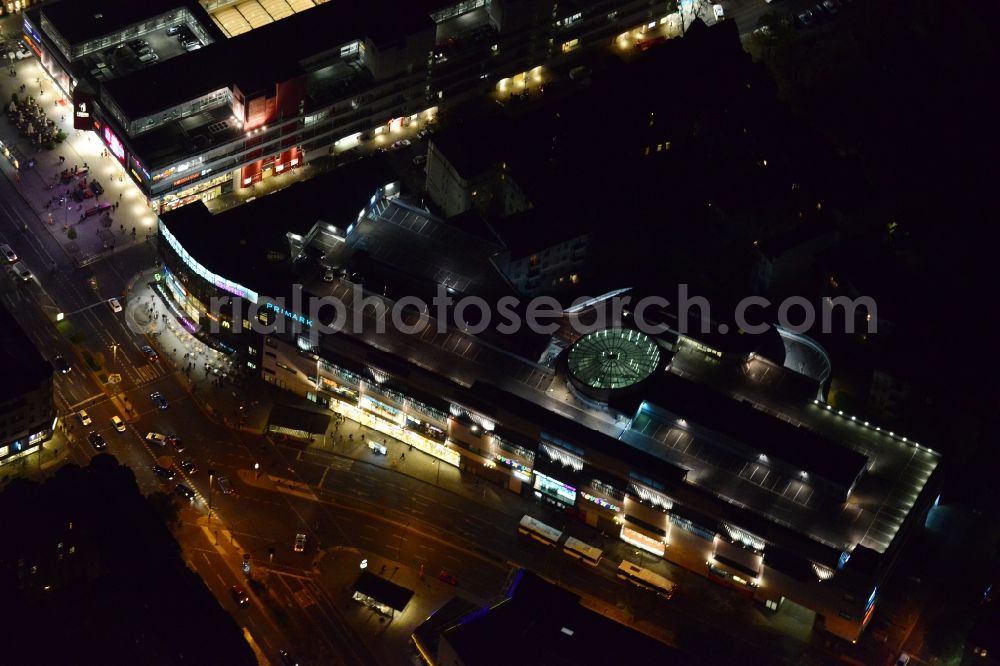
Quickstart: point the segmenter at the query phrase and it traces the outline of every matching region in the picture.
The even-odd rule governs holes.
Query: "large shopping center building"
[[[527,88],[542,80],[546,67],[565,66],[589,47],[607,46],[625,34],[657,38],[667,33],[675,3],[665,0],[620,0],[587,6],[537,1],[487,0],[393,2],[389,0],[284,3],[234,2],[214,0],[59,0],[24,11],[23,39],[74,105],[75,128],[95,132],[127,170],[158,213],[200,199],[208,199],[292,170],[318,157],[343,152],[402,129],[434,121],[437,112],[496,89]]]
[[[382,325],[403,295],[429,299],[434,285],[445,284],[453,295],[477,294],[494,303],[510,284],[497,278],[493,261],[503,250],[490,235],[475,235],[437,218],[400,195],[400,185],[381,159],[372,157],[213,217],[202,204],[182,207],[160,216],[165,290],[185,325],[232,351],[251,372],[458,468],[558,508],[638,548],[709,576],[750,596],[771,610],[788,601],[813,610],[826,630],[851,641],[861,635],[879,601],[879,591],[908,535],[920,526],[932,503],[939,454],[902,435],[831,409],[823,400],[823,380],[802,375],[783,354],[802,340],[781,334],[735,337],[736,343],[672,331],[650,336],[615,321],[586,335],[571,332],[564,319],[554,333],[502,336],[489,327],[474,331],[443,323],[455,313],[447,307],[421,319],[410,307],[401,309],[406,331]],[[334,334],[311,335],[338,313],[347,325]],[[310,297],[341,304],[342,312],[312,310]]]

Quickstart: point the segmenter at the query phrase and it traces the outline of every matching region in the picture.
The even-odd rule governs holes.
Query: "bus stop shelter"
[[[395,584],[388,580],[365,570],[360,575],[353,585],[353,599],[367,606],[373,610],[392,619],[396,612],[402,612],[408,604],[415,593],[411,590]]]

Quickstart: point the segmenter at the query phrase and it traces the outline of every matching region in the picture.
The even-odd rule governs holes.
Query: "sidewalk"
[[[203,407],[215,401],[215,393],[208,390],[214,388],[231,387],[236,380],[233,373],[235,369],[227,355],[207,345],[178,322],[180,314],[160,291],[163,287],[152,279],[157,270],[153,269],[134,277],[129,283],[126,309],[129,326],[134,328],[135,332],[143,332],[152,342],[163,360],[184,378],[189,390],[198,397]]]
[[[155,217],[138,189],[117,158],[109,154],[102,158],[106,147],[92,131],[78,131],[72,128],[72,107],[36,60],[32,58],[13,63],[17,77],[0,76],[0,98],[8,102],[14,92],[21,99],[30,94],[50,118],[67,134],[67,139],[52,150],[36,150],[7,119],[5,113],[0,118],[0,137],[7,144],[18,148],[27,159],[35,159],[35,165],[11,177],[12,183],[29,207],[71,260],[84,265],[146,240],[147,236],[155,233]],[[88,186],[96,179],[105,190],[102,195],[76,202],[69,195],[85,181]],[[107,222],[102,224],[103,215],[93,215],[81,221],[81,213],[101,203],[111,204]],[[59,175],[66,169],[72,170],[75,165],[79,171],[89,167],[88,173],[64,183]],[[69,228],[76,230],[77,239],[69,239]],[[5,160],[4,172],[9,175],[13,170]]]

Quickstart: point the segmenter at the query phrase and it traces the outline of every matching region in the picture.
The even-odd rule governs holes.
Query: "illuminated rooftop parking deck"
[[[200,3],[227,37],[233,37],[281,20],[297,13],[304,12],[330,0],[200,0]]]
[[[836,414],[810,402],[780,404],[781,411],[764,409],[779,423],[793,420],[811,434],[819,435],[846,454],[861,453],[858,477],[846,499],[807,474],[779,471],[766,456],[753,458],[733,451],[725,436],[712,430],[725,413],[703,424],[686,423],[683,415],[668,411],[673,402],[670,395],[647,395],[652,411],[639,413],[625,430],[620,419],[579,399],[552,370],[489,345],[477,337],[455,330],[439,333],[432,317],[428,319],[423,331],[413,336],[392,331],[376,335],[370,307],[362,316],[369,325],[351,335],[372,346],[465,385],[477,380],[487,381],[541,407],[689,471],[685,480],[726,502],[783,525],[837,550],[849,550],[859,544],[881,553],[887,549],[940,461],[940,454]],[[739,386],[741,397],[751,396],[755,407],[779,405],[757,386]],[[354,309],[348,282],[339,282],[325,287],[344,301],[350,313]],[[821,457],[814,464],[821,470],[824,464]],[[788,369],[776,368],[776,373],[792,373]]]
[[[364,311],[365,329],[351,334],[377,349],[391,353],[468,387],[477,380],[488,382],[548,410],[688,470],[686,481],[737,507],[741,507],[841,551],[859,544],[884,553],[940,461],[939,453],[832,411],[811,402],[811,381],[786,368],[768,364],[767,382],[753,372],[727,371],[698,352],[683,348],[672,360],[667,378],[641,391],[650,408],[637,411],[630,426],[623,428],[622,420],[581,400],[552,368],[495,347],[481,338],[453,329],[441,334],[433,317],[427,319],[422,331],[412,336],[389,329],[385,334],[376,334],[371,308]],[[350,312],[354,306],[349,282],[317,283],[308,286],[313,293],[329,293],[343,300]],[[744,419],[746,410],[768,418],[775,431],[758,432],[751,419]],[[705,394],[707,388],[718,400],[690,400],[691,393]],[[680,397],[675,385],[686,379],[693,385]],[[739,433],[738,423],[744,423],[755,431]],[[675,387],[673,392],[658,391],[663,386]],[[743,450],[733,450],[736,439]],[[752,456],[744,449],[755,448]]]

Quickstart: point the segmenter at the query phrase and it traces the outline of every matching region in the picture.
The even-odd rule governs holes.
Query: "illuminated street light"
[[[212,487],[215,473],[213,469],[209,469],[208,472],[209,481],[208,492],[208,523],[210,527],[212,515]]]

